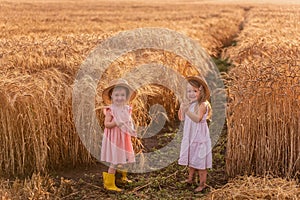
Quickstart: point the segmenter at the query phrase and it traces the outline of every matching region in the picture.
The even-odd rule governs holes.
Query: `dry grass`
[[[300,189],[298,184],[294,181],[288,181],[284,179],[280,178],[274,178],[270,176],[261,177],[247,176],[241,176],[243,177],[238,177],[230,181],[224,186],[220,189],[214,190],[207,196],[207,199],[221,200],[242,199],[268,199],[272,200],[279,199],[288,199],[295,200],[300,198]]]
[[[100,186],[89,183],[83,180],[76,181],[64,178],[59,179],[55,179],[49,176],[42,176],[38,174],[33,174],[31,178],[27,178],[23,180],[18,179],[11,181],[0,179],[0,196],[4,199],[73,199],[77,198],[98,199],[121,199],[136,198],[151,199],[159,197],[158,193],[161,193],[162,197],[171,197],[168,191],[173,189],[168,187],[161,182],[162,187],[166,190],[166,195],[160,190],[155,192],[154,185],[160,184],[155,181],[158,177],[146,177],[151,180],[151,185],[148,187],[149,180],[143,183],[146,185],[139,185],[126,193],[121,195],[110,195],[104,192],[104,189]],[[241,199],[271,199],[269,200],[285,199],[296,200],[300,198],[300,190],[299,185],[294,181],[290,181],[280,178],[275,178],[268,175],[264,177],[246,176],[239,176],[231,180],[225,185],[222,188],[216,189],[211,188],[211,192],[205,196],[199,196],[204,199],[218,200]],[[174,187],[179,187],[182,193],[174,191],[173,197],[184,198],[196,198],[197,196],[191,194],[191,192],[187,191],[185,196],[182,195],[183,190],[182,186],[175,186],[174,179],[178,173],[182,173],[181,170],[177,170],[174,174],[170,173],[164,176],[159,176],[160,181],[168,183]],[[140,191],[143,187],[147,187],[146,192]],[[77,190],[76,187],[79,187],[83,190]]]
[[[2,200],[19,199],[30,199],[34,200],[39,199],[69,199],[66,197],[70,197],[74,194],[72,187],[73,182],[70,180],[62,178],[60,180],[56,180],[53,178],[47,175],[34,174],[30,177],[25,179],[18,179],[11,181],[0,179],[0,195]]]

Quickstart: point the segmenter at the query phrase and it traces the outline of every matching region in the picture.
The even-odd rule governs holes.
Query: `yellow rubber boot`
[[[119,188],[115,185],[115,174],[111,174],[106,172],[103,172],[103,178],[104,188],[108,190],[113,191],[121,192],[123,190]]]
[[[116,172],[121,174],[121,177],[117,179],[117,182],[123,184],[132,183],[132,181],[127,178],[127,171],[122,171],[116,170],[118,171]]]

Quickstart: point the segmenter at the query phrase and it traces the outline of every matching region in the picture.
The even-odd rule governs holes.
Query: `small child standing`
[[[124,165],[135,162],[135,157],[131,137],[132,136],[136,137],[136,132],[134,128],[133,123],[131,116],[132,111],[131,107],[126,103],[137,95],[125,79],[119,79],[112,82],[108,88],[104,89],[102,96],[104,103],[108,104],[111,103],[111,105],[105,107],[104,110],[105,117],[104,122],[105,129],[102,141],[101,154],[101,161],[110,163],[110,165],[107,173],[103,171],[103,180],[105,189],[119,192],[123,190],[119,188],[114,184],[117,180],[115,175],[117,171],[117,167],[122,168],[121,173],[122,173],[121,182],[125,183],[132,182],[127,179],[126,172]]]
[[[201,192],[206,186],[207,173],[207,169],[212,167],[212,163],[211,142],[209,131],[206,119],[211,113],[211,107],[209,101],[210,93],[207,85],[205,81],[201,78],[197,76],[189,77],[186,78],[188,82],[187,89],[187,98],[189,102],[185,102],[181,104],[180,109],[178,114],[180,120],[184,121],[183,136],[181,144],[180,157],[178,162],[180,166],[181,165],[189,166],[189,172],[188,179],[184,182],[191,184],[193,183],[193,177],[195,172],[198,171],[200,181],[200,185],[195,189],[195,192]]]

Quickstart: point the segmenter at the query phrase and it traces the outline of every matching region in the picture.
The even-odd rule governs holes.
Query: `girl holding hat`
[[[189,166],[189,171],[188,178],[184,182],[189,184],[193,184],[193,177],[195,172],[198,171],[200,181],[200,185],[195,189],[195,192],[200,192],[206,187],[207,169],[212,167],[212,163],[211,142],[209,131],[206,119],[210,116],[211,112],[211,107],[209,101],[210,93],[207,85],[205,81],[201,78],[197,76],[189,77],[186,78],[188,82],[187,87],[187,98],[189,102],[182,103],[178,114],[180,120],[184,121],[183,136],[181,144],[180,157],[178,162],[180,166],[181,165]]]
[[[136,134],[131,116],[132,108],[126,103],[134,98],[136,94],[132,88],[128,84],[124,79],[118,79],[111,82],[110,86],[104,89],[102,96],[104,103],[111,105],[105,107],[104,110],[105,117],[104,122],[105,129],[102,141],[101,154],[101,161],[110,163],[109,167],[108,172],[103,172],[103,180],[105,189],[119,192],[123,191],[115,185],[115,181],[119,182],[126,183],[131,182],[131,181],[127,179],[126,172],[125,170],[120,171],[122,175],[120,180],[116,180],[116,174],[117,170],[116,168],[131,163],[135,163],[135,157],[133,147],[131,140],[131,136],[136,136]]]

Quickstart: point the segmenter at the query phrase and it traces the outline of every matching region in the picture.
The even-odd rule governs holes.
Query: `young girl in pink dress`
[[[184,120],[183,136],[181,145],[180,156],[178,163],[181,165],[185,165],[189,166],[189,172],[187,180],[184,182],[192,184],[193,182],[193,177],[195,172],[198,171],[200,181],[200,185],[195,189],[195,192],[201,192],[206,186],[207,172],[207,168],[212,168],[212,164],[211,141],[209,131],[206,119],[207,119],[211,112],[211,107],[208,101],[210,96],[210,92],[206,83],[203,79],[197,76],[192,77],[187,77],[188,84],[187,87],[187,98],[190,102],[185,102],[181,104],[180,109],[178,114],[180,120]]]
[[[136,136],[131,115],[132,109],[127,103],[128,101],[133,99],[136,94],[133,90],[124,79],[119,79],[112,82],[108,88],[104,89],[102,96],[104,102],[107,104],[111,103],[111,105],[105,107],[104,110],[105,118],[104,123],[105,127],[102,141],[101,154],[101,161],[110,163],[109,167],[108,172],[103,172],[103,180],[105,189],[119,192],[123,191],[115,185],[117,168],[123,168],[122,172],[122,177],[120,181],[124,183],[132,181],[127,179],[126,175],[126,171],[124,169],[124,165],[135,162],[135,156],[131,140],[131,136]]]

